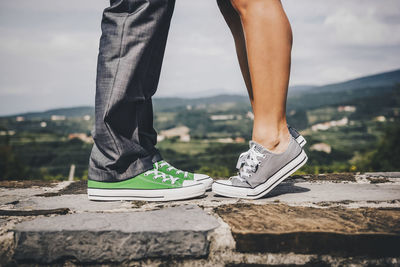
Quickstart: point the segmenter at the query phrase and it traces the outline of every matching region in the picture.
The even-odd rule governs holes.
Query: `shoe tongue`
[[[250,141],[249,144],[251,149],[253,149],[258,152],[263,154],[267,154],[268,152],[268,150],[266,149],[261,145],[254,141]]]

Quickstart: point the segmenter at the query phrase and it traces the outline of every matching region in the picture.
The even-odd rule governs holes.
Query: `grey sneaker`
[[[304,147],[306,143],[307,143],[305,138],[293,127],[288,124],[288,129],[290,133],[293,137],[299,144],[302,147]]]
[[[308,158],[305,152],[292,136],[286,152],[278,154],[272,153],[256,142],[250,140],[250,150],[240,155],[247,154],[245,158],[238,162],[239,171],[237,176],[232,177],[228,180],[219,180],[214,182],[212,186],[212,191],[217,194],[225,196],[252,199],[257,199],[265,195],[269,192],[285,179],[305,164]]]

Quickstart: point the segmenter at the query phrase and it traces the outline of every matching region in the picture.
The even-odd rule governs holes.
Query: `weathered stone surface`
[[[261,200],[259,202],[271,200],[273,201],[278,200],[289,204],[293,204],[326,202],[329,201],[335,202],[348,200],[353,202],[362,201],[388,201],[395,200],[400,198],[400,184],[357,184],[353,183],[349,184],[343,183],[299,183],[293,184],[285,183],[287,184],[282,184]]]
[[[47,197],[64,195],[69,194],[86,194],[87,192],[87,180],[82,180],[74,182],[73,182],[64,188],[60,190],[57,192],[48,192],[41,194],[36,195],[38,196],[43,196]]]
[[[393,178],[400,178],[400,172],[368,172],[363,174],[367,176],[368,177],[376,177]]]
[[[218,226],[217,220],[196,206],[182,206],[155,211],[124,213],[95,213],[73,214],[48,218],[40,218],[18,224],[14,230],[17,244],[14,256],[17,261],[32,261],[47,263],[62,259],[73,258],[81,262],[115,262],[152,257],[200,257],[208,254],[209,242],[207,238],[207,233]]]
[[[4,181],[0,181],[0,188],[10,188],[14,189],[19,188],[46,187],[52,187],[57,185],[58,181],[54,181],[36,180],[28,180],[14,181],[10,181],[6,180]]]
[[[382,212],[381,207],[391,208],[395,211],[400,208],[400,173],[372,173],[356,174],[336,174],[296,176],[285,181],[262,199],[248,200],[220,197],[208,191],[205,197],[175,202],[154,202],[132,201],[102,202],[88,201],[86,193],[86,181],[64,182],[52,184],[9,182],[0,185],[0,210],[14,211],[0,218],[0,265],[9,266],[29,266],[34,265],[36,254],[43,255],[42,263],[56,258],[61,261],[48,263],[52,266],[79,266],[89,261],[95,266],[101,265],[106,261],[114,261],[113,255],[123,255],[117,260],[127,259],[122,262],[105,265],[126,266],[226,266],[230,264],[240,266],[288,265],[359,266],[398,266],[400,262],[400,255],[394,253],[390,256],[390,250],[398,247],[398,232],[394,233],[378,227],[384,226],[386,222],[373,212]],[[65,231],[57,228],[53,225],[41,233],[33,231],[20,231],[21,235],[15,238],[13,229],[15,225],[24,222],[28,225],[36,221],[33,216],[13,216],[17,213],[26,214],[48,210],[69,209],[75,215],[82,214],[85,221],[90,221],[91,216],[103,215],[107,218],[115,214],[135,214],[140,211],[168,210],[179,205],[197,205],[215,217],[221,225],[207,235],[210,251],[207,257],[198,257],[201,248],[196,244],[208,244],[205,237],[206,231],[192,231],[192,227],[188,225],[177,233],[175,228],[158,232],[121,232],[118,227],[111,231],[105,230],[114,226],[107,219],[103,219],[99,229],[84,228],[80,231],[75,231],[67,227]],[[260,209],[267,209],[284,204],[294,208],[314,207],[315,212],[303,212],[303,217],[290,210],[279,210],[274,213],[277,220],[273,225],[272,216],[263,217],[249,208],[248,212],[235,222],[247,226],[246,221],[252,222],[256,216],[260,220],[251,225],[256,227],[259,232],[231,233],[232,222],[226,222],[214,212],[214,208],[241,205],[258,205]],[[60,216],[48,213],[51,220],[58,218],[58,222],[70,225],[77,223],[79,227],[88,224],[69,219],[72,214]],[[303,227],[305,231],[280,232],[279,225],[293,225],[299,228]],[[188,243],[190,238],[195,245],[190,255],[179,245]],[[165,258],[162,244],[166,244],[171,252],[176,245],[176,254],[171,253],[172,258]],[[277,234],[266,232],[260,222],[279,230]],[[292,223],[288,221],[290,217],[280,216],[285,213],[292,215],[304,224]],[[160,215],[159,223],[177,224],[170,218]],[[349,230],[350,234],[341,232],[340,223],[329,223],[330,218],[334,222],[343,218],[342,226]],[[312,228],[318,221],[313,216],[319,217],[327,228]],[[124,225],[135,223],[130,219],[125,217],[119,220]],[[363,232],[368,225],[373,226],[377,233]],[[372,253],[364,254],[373,242],[377,242]],[[25,255],[21,246],[15,245],[17,241],[31,251]],[[324,213],[335,211],[358,211],[354,213]],[[379,254],[381,250],[389,246],[389,254]],[[130,251],[123,250],[126,244],[133,244]],[[257,247],[261,253],[245,250]],[[274,253],[271,244],[279,244]],[[395,237],[394,242],[386,238],[390,236]],[[353,250],[343,250],[347,246],[351,246]],[[189,221],[205,221],[200,218],[194,219]],[[368,207],[371,209],[356,209],[361,207]],[[12,258],[17,247],[16,258]],[[41,244],[47,242],[48,248]],[[329,251],[325,254],[321,254],[323,250]],[[394,224],[392,229],[399,228]],[[290,246],[295,248],[284,250]],[[301,246],[296,245],[302,240]]]
[[[12,207],[15,209],[21,210],[30,209],[47,209],[68,208],[73,211],[85,212],[88,211],[114,211],[123,208],[128,208],[131,206],[130,202],[126,201],[100,202],[102,201],[90,201],[87,196],[87,194],[81,194],[77,195],[65,195],[49,197],[33,197],[19,202]]]
[[[55,183],[54,182],[36,181],[4,181],[0,183],[0,205],[6,205],[10,203],[17,202],[24,199],[40,194],[57,192],[68,186],[71,182],[67,181]]]
[[[221,206],[215,210],[231,227],[237,250],[241,252],[289,252],[310,254],[351,255],[386,256],[400,256],[400,209],[371,209],[367,208],[353,209],[334,208],[320,209],[305,207],[292,207],[280,204],[274,205],[265,205],[237,204]]]
[[[356,182],[355,174],[351,173],[330,173],[326,174],[315,174],[299,175],[295,175],[289,178],[295,180],[299,179],[303,179],[307,181],[324,181],[339,182],[348,181],[352,182]]]
[[[366,206],[377,207],[391,207],[400,205],[400,183],[374,184],[338,183],[318,183],[314,182],[310,183],[306,182],[290,183],[286,182],[281,184],[272,191],[266,197],[256,200],[241,200],[239,202],[261,204],[266,204],[278,202],[290,205],[307,206],[321,206],[325,207],[333,205],[338,205],[352,207]],[[38,197],[36,196],[23,199],[14,204],[3,208],[19,210],[48,209],[68,208],[74,212],[113,211],[127,211],[139,208],[143,210],[154,209],[158,209],[176,204],[176,202],[165,203],[153,203],[124,201],[118,202],[101,202],[89,201],[86,194],[82,194],[72,195],[68,194],[66,195],[47,197]],[[239,201],[238,199],[222,197],[211,192],[207,192],[207,197],[188,200],[179,201],[180,204],[192,204],[210,207],[228,204],[233,204]]]

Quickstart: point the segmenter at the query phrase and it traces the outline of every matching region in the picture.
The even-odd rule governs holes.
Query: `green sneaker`
[[[92,180],[88,180],[88,198],[91,200],[133,200],[156,201],[166,201],[186,199],[200,196],[204,194],[206,189],[203,184],[195,181],[186,180],[161,172],[154,168],[127,180],[116,182],[101,182]]]
[[[155,169],[156,169],[168,175],[172,175],[173,176],[178,177],[184,180],[193,181],[201,183],[205,185],[207,190],[211,189],[213,181],[213,179],[207,175],[203,174],[193,173],[185,171],[183,171],[174,167],[170,164],[164,160],[162,160],[155,163],[154,164]]]

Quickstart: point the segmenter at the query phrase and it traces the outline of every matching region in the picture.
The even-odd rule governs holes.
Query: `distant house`
[[[60,115],[51,115],[51,120],[54,121],[62,121],[66,119],[66,116]]]
[[[354,112],[356,111],[356,107],[354,106],[350,106],[346,105],[348,106],[340,106],[336,109],[340,112]]]
[[[70,140],[74,139],[78,139],[86,143],[93,143],[93,138],[89,136],[85,133],[72,133],[68,135],[68,139]]]
[[[232,137],[228,137],[226,138],[219,138],[215,140],[216,142],[221,143],[244,143],[245,141],[246,140],[242,137],[230,138]]]
[[[25,121],[25,118],[22,116],[17,116],[16,119],[17,122],[20,122]]]
[[[4,136],[9,135],[10,136],[15,134],[16,132],[14,130],[10,130],[8,131],[0,131],[0,136]]]
[[[234,141],[234,139],[230,137],[226,138],[220,138],[216,139],[216,142],[221,143],[233,143]]]
[[[216,121],[233,120],[240,120],[244,117],[242,115],[230,114],[220,114],[216,115],[211,115],[210,118],[211,120]]]
[[[381,122],[385,122],[386,121],[386,117],[381,115],[382,116],[378,116],[374,118],[374,121]]]
[[[190,140],[190,133],[189,135],[190,130],[188,127],[184,126],[180,126],[166,130],[162,130],[157,137],[157,140],[160,141],[171,138],[178,137],[180,141],[185,142],[189,142]]]
[[[235,119],[235,115],[231,114],[226,114],[222,115],[212,115],[211,114],[210,119],[214,121],[221,120],[231,120]]]
[[[91,116],[89,115],[84,115],[83,118],[83,120],[88,121],[90,120]]]
[[[235,143],[245,143],[245,138],[241,137],[236,137],[235,139]]]
[[[313,144],[310,148],[310,150],[315,151],[319,151],[324,152],[328,154],[330,154],[332,149],[330,145],[325,143],[315,143],[317,144]]]
[[[332,127],[338,127],[347,125],[349,122],[348,118],[346,117],[345,117],[340,120],[334,121],[330,121],[322,123],[316,124],[311,127],[312,131],[327,130]]]

